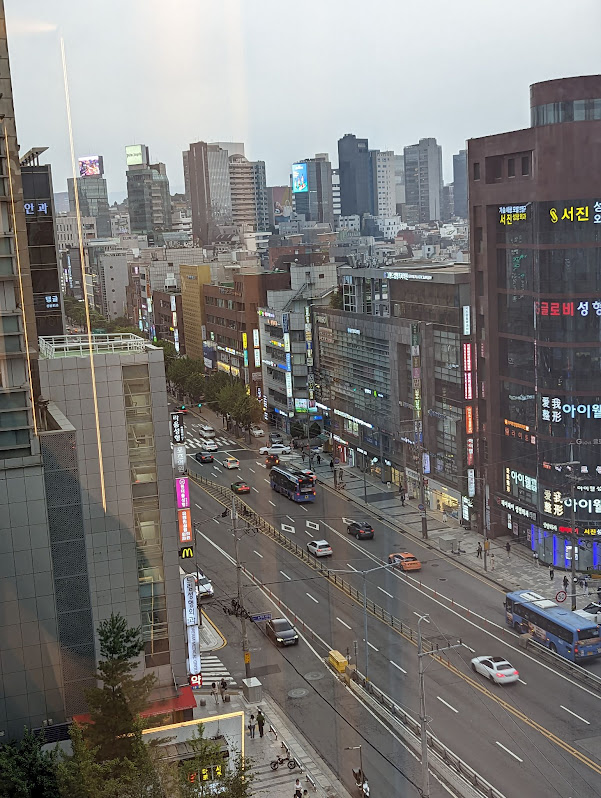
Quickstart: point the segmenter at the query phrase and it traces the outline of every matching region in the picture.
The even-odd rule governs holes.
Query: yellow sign
[[[246,651],[248,652],[244,652],[244,663],[246,664],[250,664],[251,659],[250,652]]]
[[[179,555],[181,559],[190,559],[194,557],[193,546],[188,546],[190,547],[185,547],[179,550]]]

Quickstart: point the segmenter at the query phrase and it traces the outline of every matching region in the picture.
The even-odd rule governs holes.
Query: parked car
[[[298,644],[299,640],[299,636],[293,625],[285,618],[275,618],[267,622],[266,627],[267,636],[271,638],[276,644],[281,646],[294,645]]]
[[[259,449],[259,453],[263,455],[266,454],[290,454],[291,450],[291,447],[281,443],[277,443],[269,446],[264,446]]]
[[[252,437],[263,437],[265,434],[264,430],[261,427],[257,426],[251,425],[250,432]]]
[[[214,459],[213,454],[207,451],[196,452],[195,457],[196,461],[202,464],[207,463],[213,463]]]
[[[250,493],[250,487],[243,481],[237,481],[231,484],[231,489],[234,493],[239,494],[246,494]]]
[[[575,614],[579,615],[587,620],[592,621],[596,623],[601,623],[601,603],[597,602],[591,602],[586,606],[581,609],[575,611]]]
[[[317,557],[330,556],[334,553],[333,552],[331,547],[327,540],[317,540],[311,541],[307,544],[307,548],[308,552],[313,554]]]
[[[213,440],[208,440],[204,441],[203,446],[204,450],[208,452],[213,452],[218,451],[218,447],[217,443]]]
[[[268,454],[265,459],[265,465],[269,468],[273,467],[278,465],[280,461],[278,455],[274,454]]]
[[[179,569],[180,573],[180,578],[183,590],[183,579],[187,576],[195,576],[196,580],[196,594],[201,598],[207,597],[208,598],[213,596],[214,590],[210,581],[202,571],[187,573],[180,567]]]
[[[421,563],[415,556],[408,552],[397,552],[389,555],[388,559],[389,563],[393,564],[400,569],[404,571],[419,570],[421,569]]]
[[[374,539],[374,530],[371,524],[365,521],[350,521],[347,527],[347,533],[353,535],[358,539]]]
[[[501,657],[480,656],[471,659],[471,667],[474,672],[479,673],[487,678],[494,683],[499,684],[505,684],[515,682],[519,680],[519,673],[506,659]]]
[[[201,424],[199,427],[200,434],[205,438],[215,438],[216,434],[214,428],[209,425],[205,424]]]
[[[283,443],[284,439],[282,434],[278,432],[270,432],[269,435],[269,440],[270,444]]]
[[[234,469],[240,467],[240,461],[236,458],[231,456],[227,456],[222,462],[222,466],[227,469]]]

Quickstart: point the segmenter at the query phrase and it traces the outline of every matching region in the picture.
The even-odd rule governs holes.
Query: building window
[[[515,177],[515,159],[513,158],[509,158],[507,162],[507,171],[508,177]]]
[[[478,162],[474,162],[473,167],[473,178],[476,182],[476,180],[480,180],[480,163]]]
[[[522,176],[528,176],[530,173],[530,155],[525,155],[527,156],[522,156],[521,161],[521,172]]]

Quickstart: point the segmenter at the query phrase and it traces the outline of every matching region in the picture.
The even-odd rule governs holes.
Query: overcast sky
[[[348,131],[369,139],[370,147],[397,151],[423,137],[436,137],[443,148],[445,182],[452,182],[452,156],[470,138],[529,126],[529,84],[537,81],[600,72],[601,3],[597,0],[528,0],[521,2],[482,0],[432,0],[428,3],[400,0],[130,0],[5,0],[9,45],[19,141],[23,152],[33,146],[48,146],[47,160],[53,164],[54,191],[64,191],[71,172],[59,37],[65,37],[76,156],[102,153],[111,194],[125,192],[125,145],[135,143],[148,144],[152,160],[166,162],[172,192],[183,190],[181,151],[193,140],[245,141],[247,158],[266,160],[268,185],[285,184],[293,161],[327,151],[336,165],[338,138]]]

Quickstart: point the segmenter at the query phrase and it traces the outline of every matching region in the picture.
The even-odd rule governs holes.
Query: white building
[[[393,151],[382,151],[375,150],[370,153],[372,161],[374,204],[374,215],[380,217],[392,217],[396,215],[396,194],[395,155]]]
[[[75,248],[79,247],[79,229],[76,214],[67,213],[59,215],[55,218],[55,225],[56,241],[58,249],[63,251],[73,247]],[[97,235],[96,218],[92,217],[81,217],[81,225],[84,243],[89,240],[96,239]]]

